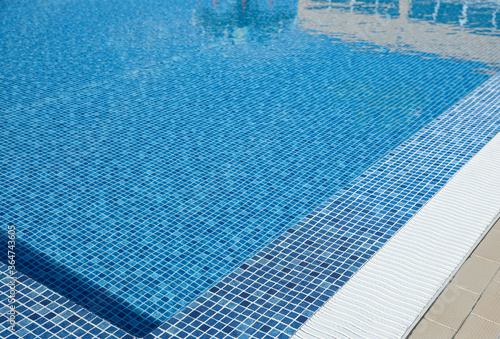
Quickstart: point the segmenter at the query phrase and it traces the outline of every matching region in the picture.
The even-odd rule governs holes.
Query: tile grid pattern
[[[8,209],[0,220],[17,223],[19,239],[25,241],[24,253],[18,248],[23,272],[138,337],[163,323],[264,246],[359,175],[367,168],[488,77],[468,71],[477,64],[425,59],[394,54],[374,57],[371,53],[348,53],[349,46],[328,43],[341,58],[332,57],[329,49],[318,49],[318,58],[304,54],[307,65],[270,50],[266,54],[280,59],[279,64],[304,65],[284,72],[279,65],[239,68],[233,59],[219,60],[221,51],[238,57],[238,49],[222,48],[208,52],[199,60],[193,55],[186,60],[141,72],[37,106],[6,113],[4,123],[9,132],[1,143],[10,159],[4,163]],[[327,69],[344,69],[346,61],[362,63],[333,86],[326,86],[332,78]],[[238,85],[257,75],[267,75],[247,88]],[[440,64],[447,77],[435,77],[433,64]],[[302,38],[293,42],[295,51],[305,50]],[[110,301],[92,309],[88,304],[107,299],[111,293]],[[255,52],[245,55],[254,62],[259,60]],[[204,84],[184,89],[185,82]],[[104,298],[95,295],[102,288],[106,289]],[[314,79],[307,79],[314,69],[319,70]],[[265,88],[270,92],[258,94],[255,88]],[[88,281],[67,282],[77,276]],[[398,81],[392,83],[390,74],[397,74]],[[201,64],[200,69],[192,69],[192,64]],[[214,77],[227,72],[232,76]]]
[[[200,61],[194,56],[177,64],[148,70],[30,109],[6,113],[4,122],[9,134],[0,141],[10,159],[4,162],[8,210],[0,219],[17,224],[19,239],[25,241],[24,252],[18,247],[23,272],[130,333],[141,336],[163,323],[275,238],[419,129],[488,77],[466,71],[479,65],[441,60],[428,60],[394,54],[384,55],[386,66],[370,54],[346,54],[348,46],[338,44],[343,60],[363,62],[345,81],[326,87],[331,77],[326,70],[344,68],[328,51],[319,49],[320,58],[307,57],[309,67],[282,72],[279,66],[240,69],[232,59],[213,62],[224,48],[210,52]],[[263,80],[252,84],[253,88],[267,88],[269,94],[257,94],[254,89],[235,85],[264,71],[286,81]],[[236,70],[229,79],[202,80],[215,75],[214,68],[221,71]],[[449,76],[441,78],[423,69],[435,69],[432,64],[440,64]],[[306,76],[318,68],[315,83],[326,83],[317,90]],[[183,82],[199,82],[205,85],[182,89]],[[397,74],[402,80],[392,83],[389,74]],[[194,71],[190,65],[201,63],[203,67]],[[272,92],[279,88],[283,91],[278,97]],[[351,100],[356,96],[362,96],[359,102]],[[290,60],[291,65],[304,64]],[[97,295],[103,289],[104,297]]]
[[[354,178],[488,77],[476,71],[486,64],[442,59],[437,55],[393,53],[368,43],[342,43],[336,38],[314,36],[294,23],[282,31],[284,17],[295,19],[298,0],[274,1],[272,9],[251,0],[248,15],[240,16],[241,21],[264,23],[269,40],[257,40],[253,30],[245,44],[234,44],[207,34],[207,27],[222,28],[212,1],[111,0],[103,2],[79,1],[72,5],[57,0],[40,3],[22,1],[7,5],[4,45],[9,52],[2,59],[9,82],[0,90],[8,100],[2,144],[10,159],[4,162],[8,211],[2,216],[6,222],[17,222],[19,240],[25,240],[24,253],[19,245],[20,270],[131,333],[141,336],[164,322],[239,265]],[[209,23],[196,16],[208,9]],[[17,27],[31,27],[21,39]]]
[[[367,260],[476,152],[500,129],[498,109],[489,105],[489,101],[500,87],[498,75],[405,143],[361,176],[351,187],[341,192],[268,246],[261,252],[227,277],[199,299],[147,337],[164,337],[195,338],[224,337],[289,338],[301,324],[347,281],[352,274]],[[75,313],[94,321],[85,320],[66,325],[65,332],[53,333],[36,325],[22,333],[24,337],[49,337],[56,338],[81,337],[76,333],[83,329],[90,333],[101,325],[108,329],[92,336],[103,338],[126,338],[127,335],[84,310],[62,298],[53,297],[53,314],[60,315],[74,308]],[[31,297],[24,300],[19,310],[21,321],[42,312],[32,299],[54,294],[41,285],[25,277],[22,286]],[[468,108],[467,114],[459,114],[464,108]],[[45,322],[49,317],[45,316],[38,322]],[[5,277],[5,265],[2,269]]]
[[[130,339],[134,337],[96,316],[80,306],[52,291],[43,285],[18,272],[15,276],[17,277],[16,292],[17,330],[13,334],[8,328],[8,324],[6,298],[0,305],[0,323],[5,324],[0,330],[0,338],[11,339],[23,338],[28,339],[38,338],[43,339],[58,338],[73,339],[92,339],[96,338],[123,339]],[[9,293],[8,283],[11,279],[7,272],[7,266],[0,262],[0,293],[3,297]]]
[[[300,328],[292,339],[347,338],[367,338],[374,339],[403,338],[434,296],[445,284],[470,253],[486,230],[493,224],[500,212],[500,178],[497,174],[500,167],[500,133],[498,133],[439,190],[407,224],[367,262],[359,272]]]
[[[182,312],[151,333],[147,338],[221,338],[225,337],[256,338],[288,338],[330,297],[402,226],[480,149],[500,130],[500,109],[499,105],[500,77],[496,76],[414,136],[365,173],[348,188],[342,191],[260,252],[220,282]]]

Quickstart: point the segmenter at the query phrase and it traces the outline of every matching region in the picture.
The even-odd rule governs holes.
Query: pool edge
[[[500,217],[500,176],[495,176],[494,169],[500,168],[500,133],[498,133],[471,158],[396,234],[326,303],[309,318],[294,335],[294,339],[335,337],[368,338],[393,338],[407,337],[422,317],[463,264],[488,231]],[[470,235],[457,255],[455,244],[450,245],[443,257],[455,254],[455,261],[440,274],[441,278],[433,282],[423,281],[422,273],[428,270],[430,276],[435,274],[446,261],[441,261],[430,264],[422,260],[418,262],[415,274],[408,280],[408,263],[414,262],[413,253],[402,251],[413,245],[414,235],[427,236],[434,232],[438,238],[443,235],[450,237],[454,231],[455,239],[461,239],[460,232],[470,228],[472,220],[476,222],[474,235]],[[420,285],[422,290],[415,290],[412,294],[420,293],[420,300],[413,300],[402,290],[410,286],[414,287]],[[401,310],[403,301],[414,304],[406,307],[417,307],[417,313],[410,314]],[[457,206],[464,203],[470,196],[475,208],[459,210]],[[432,253],[439,253],[439,242],[435,242],[430,249],[425,251]],[[389,272],[391,277],[385,280],[380,277]],[[438,222],[443,231],[434,230]],[[498,75],[486,82],[492,82],[498,79]],[[426,291],[423,286],[426,282],[430,283]],[[425,242],[421,241],[418,246],[426,246]],[[386,291],[397,291],[390,296]],[[394,257],[398,258],[399,263],[394,263]],[[356,327],[356,322],[364,324]],[[496,157],[488,153],[496,153]],[[440,219],[435,217],[441,213]],[[412,235],[406,234],[413,231]],[[375,284],[379,289],[374,289]]]

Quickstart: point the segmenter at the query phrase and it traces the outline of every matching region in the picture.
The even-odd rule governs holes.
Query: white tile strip
[[[324,338],[400,338],[406,336],[419,318],[429,306],[436,294],[442,289],[495,220],[500,212],[500,134],[498,134],[465,165],[372,259],[368,261],[348,283],[342,288],[299,329],[292,338],[297,339]]]

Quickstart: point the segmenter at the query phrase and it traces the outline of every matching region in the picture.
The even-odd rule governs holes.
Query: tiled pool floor
[[[427,2],[392,1],[375,4],[336,4],[311,1],[103,1],[78,0],[72,5],[56,0],[45,2],[18,1],[5,3],[2,30],[0,105],[2,116],[0,147],[5,156],[2,165],[2,224],[17,227],[17,261],[24,285],[19,310],[19,333],[25,337],[82,337],[132,334],[169,337],[288,337],[357,271],[452,175],[500,129],[497,106],[491,104],[497,84],[490,76],[497,71],[496,19],[491,20],[496,3],[475,3],[461,27],[449,20],[457,6],[433,8],[442,15],[432,19]],[[323,19],[342,15],[358,29],[366,19],[417,32],[423,24],[443,49],[433,54],[418,41],[384,42],[352,36],[347,25],[337,34]],[[464,52],[459,42],[477,39],[477,46]],[[472,92],[490,78],[488,88]],[[467,115],[455,110],[457,103]]]
[[[446,182],[454,168],[458,167],[500,129],[495,103],[496,93],[500,88],[496,78],[451,109],[448,114],[422,131],[379,164],[369,170],[351,187],[338,195],[308,218],[305,224],[300,224],[285,236],[280,238],[263,253],[248,262],[249,266],[238,270],[222,282],[233,287],[237,281],[239,288],[259,284],[268,292],[275,288],[285,288],[287,294],[299,292],[292,299],[278,291],[274,294],[255,292],[247,300],[258,306],[255,310],[251,303],[247,305],[241,294],[235,298],[234,289],[220,298],[215,290],[203,297],[212,310],[194,311],[193,307],[206,307],[195,303],[152,334],[161,337],[245,337],[243,331],[255,329],[239,316],[258,315],[259,321],[267,321],[258,328],[266,331],[266,323],[270,328],[269,333],[252,330],[250,337],[287,337],[294,333],[293,326],[299,325],[308,318],[297,312],[301,307],[306,313],[319,307],[331,294],[326,290],[329,277],[317,287],[323,288],[323,293],[308,292],[310,286],[307,272],[314,272],[320,269],[327,273],[328,267],[315,266],[312,271],[300,264],[302,255],[313,255],[337,250],[345,244],[354,249],[367,235],[376,236],[377,230],[372,226],[358,236],[352,232],[363,232],[363,222],[374,224],[377,213],[382,223],[389,222],[394,227],[408,219],[418,208],[419,202],[430,198],[439,186],[427,185],[421,182],[421,194],[417,200],[408,196],[407,182],[415,182],[415,178],[424,177],[429,181]],[[27,338],[78,337],[128,337],[124,332],[28,278],[23,276],[19,302],[19,335]],[[311,233],[331,226],[328,222],[338,222],[322,214],[323,209],[335,205],[335,200],[342,203],[327,214],[338,212],[345,224],[337,232],[343,232],[338,244],[330,243],[313,236],[301,236],[301,227]],[[431,145],[437,147],[448,156],[448,164],[436,165],[435,150]],[[268,284],[260,279],[267,274],[257,272],[254,283],[252,276],[247,276],[245,271],[251,272],[253,267],[273,275]],[[236,322],[239,330],[226,333],[225,316],[217,317],[226,314]],[[274,278],[288,278],[297,287],[287,286],[279,287]],[[283,269],[291,268],[285,275],[276,271],[276,260],[285,262]],[[278,249],[275,244],[292,241],[276,255],[273,251]],[[329,283],[331,291],[335,291],[344,281],[338,280],[333,284]],[[342,265],[356,267],[357,262],[347,259]],[[298,257],[287,250],[302,248],[301,253]],[[294,310],[289,311],[283,302],[289,300]],[[381,244],[366,238],[368,242],[380,248]],[[317,302],[311,302],[306,298],[317,296]],[[210,314],[222,322],[208,320]],[[282,325],[294,317],[290,327]],[[388,177],[392,178],[391,185],[384,184]],[[312,250],[318,240],[320,247],[316,250]],[[272,318],[268,318],[269,312],[276,312]],[[172,323],[178,330],[172,334]],[[8,337],[8,329],[1,334]],[[487,126],[481,129],[477,131],[477,126]],[[357,202],[361,203],[363,208],[359,209]],[[443,171],[450,171],[444,177]],[[367,204],[367,198],[374,200]],[[221,285],[221,290],[229,290]],[[443,128],[448,132],[442,135]],[[385,219],[386,214],[393,218]],[[356,195],[361,198],[352,200]],[[409,205],[416,206],[414,211]],[[309,284],[304,286],[301,280]],[[326,255],[326,262],[330,261]]]
[[[500,77],[496,76],[458,103],[439,118],[401,145],[364,173],[347,188],[341,191],[235,271],[225,278],[186,309],[151,334],[164,338],[177,337],[258,337],[269,338],[290,336],[322,305],[398,230],[448,181],[458,168],[462,167],[477,151],[474,147],[482,148],[498,131],[500,120]],[[416,186],[419,192],[416,196],[408,193],[411,186]],[[485,124],[478,135],[477,127],[481,120]],[[447,154],[445,158],[436,155]]]

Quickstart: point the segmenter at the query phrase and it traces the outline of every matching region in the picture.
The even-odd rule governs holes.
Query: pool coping
[[[471,255],[460,268],[457,273],[439,296],[436,295],[435,300],[430,308],[419,320],[418,324],[412,329],[409,335],[409,339],[436,337],[445,338],[469,338],[475,335],[481,337],[500,337],[500,322],[498,318],[498,314],[493,308],[499,309],[500,301],[493,292],[500,286],[500,252],[497,247],[500,234],[500,214],[495,223],[474,249]]]

